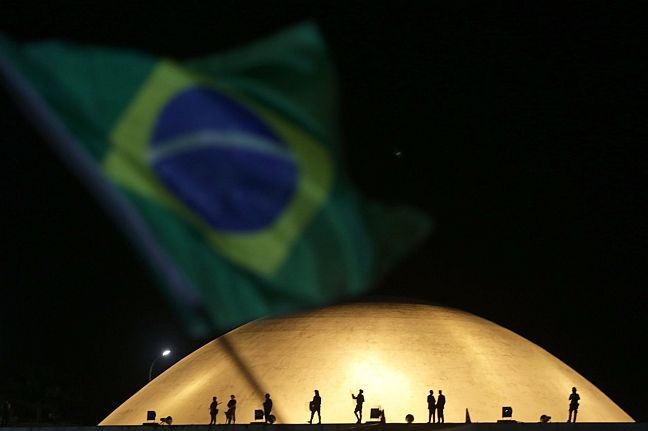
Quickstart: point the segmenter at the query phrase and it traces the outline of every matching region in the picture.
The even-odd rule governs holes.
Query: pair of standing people
[[[445,397],[442,392],[442,390],[439,390],[439,394],[437,399],[435,401],[434,391],[430,389],[427,399],[429,414],[428,423],[433,422],[444,423],[444,409],[446,401]]]
[[[236,418],[235,414],[237,402],[234,395],[231,395],[231,399],[228,401],[227,405],[228,409],[225,413],[227,420],[227,424],[236,423]],[[210,425],[216,425],[216,418],[219,411],[217,406],[223,403],[217,401],[217,397],[214,396],[211,403],[209,408],[211,420],[210,421]]]

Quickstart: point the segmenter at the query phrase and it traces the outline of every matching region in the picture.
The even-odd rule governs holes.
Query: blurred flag
[[[349,186],[337,162],[336,88],[332,64],[316,27],[307,22],[241,49],[188,61],[176,62],[133,51],[75,45],[62,42],[16,44],[0,36],[0,70],[10,90],[69,163],[107,207],[148,260],[193,334],[204,335],[213,329],[226,329],[261,316],[328,303],[363,292],[400,256],[427,234],[430,220],[415,210],[382,206],[365,201]]]

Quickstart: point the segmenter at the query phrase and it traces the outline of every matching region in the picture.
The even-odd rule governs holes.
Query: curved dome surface
[[[568,366],[535,344],[496,324],[468,313],[443,307],[418,304],[366,303],[341,305],[284,317],[262,319],[244,325],[218,338],[185,357],[144,387],[109,415],[100,425],[135,425],[144,422],[147,410],[156,410],[159,416],[172,416],[175,424],[207,424],[209,420],[209,405],[213,396],[226,403],[231,393],[237,397],[237,423],[253,422],[254,409],[260,409],[266,391],[271,394],[278,423],[304,423],[311,417],[307,406],[317,388],[322,398],[322,423],[355,423],[353,394],[362,388],[366,399],[363,420],[369,420],[369,408],[380,407],[384,409],[387,422],[403,422],[407,413],[413,414],[416,422],[427,422],[427,395],[431,388],[436,397],[440,388],[446,397],[445,422],[464,422],[467,408],[473,422],[494,422],[501,418],[501,406],[513,406],[513,419],[524,422],[537,422],[542,414],[547,414],[556,422],[567,421],[568,397],[573,386],[577,387],[581,400],[578,416],[579,422],[629,422],[633,419],[592,384]],[[225,423],[224,404],[219,407],[218,423]]]

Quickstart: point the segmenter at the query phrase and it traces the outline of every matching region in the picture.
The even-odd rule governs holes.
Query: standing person
[[[359,389],[359,392],[357,396],[352,394],[352,398],[356,400],[356,406],[354,412],[355,417],[356,415],[358,425],[360,422],[361,424],[362,414],[362,408],[364,401],[363,389]]]
[[[442,390],[439,390],[439,394],[437,400],[436,406],[437,408],[437,422],[440,423],[444,423],[444,409],[446,401],[446,397],[442,394]]]
[[[217,407],[219,403],[217,401],[217,397],[214,396],[211,403],[209,408],[211,420],[210,421],[210,425],[216,425],[216,417],[218,413],[218,409]]]
[[[270,397],[270,394],[266,393],[265,395],[265,399],[263,403],[263,407],[265,422],[271,424],[275,421],[271,418],[271,414],[273,403]]]
[[[575,424],[578,411],[580,397],[575,387],[573,387],[572,392],[569,397],[570,404],[569,405],[569,417],[567,422],[573,422],[574,422]],[[573,414],[573,421],[572,420],[572,412]]]
[[[315,394],[312,400],[309,405],[311,413],[311,418],[310,416],[309,424],[312,424],[312,422],[315,412],[317,412],[318,416],[318,424],[321,424],[321,416],[320,412],[321,404],[321,398],[318,390],[314,390],[314,394]]]
[[[433,424],[435,421],[436,403],[435,398],[433,394],[433,390],[429,390],[429,394],[427,397],[427,402],[429,414],[428,423],[432,422]]]
[[[0,426],[6,427],[9,426],[10,419],[11,413],[11,406],[10,402],[7,400],[2,403],[1,410],[1,419]]]
[[[227,423],[228,424],[232,423],[236,424],[236,419],[235,415],[236,407],[237,402],[235,398],[235,395],[231,395],[231,399],[229,400],[227,404],[228,410],[226,411]]]

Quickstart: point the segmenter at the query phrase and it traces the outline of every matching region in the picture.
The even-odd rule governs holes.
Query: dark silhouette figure
[[[273,403],[270,397],[270,394],[266,393],[265,395],[265,399],[263,403],[264,418],[266,423],[272,423],[275,421],[271,419],[271,414]]]
[[[309,407],[311,412],[311,416],[308,424],[312,424],[312,422],[315,412],[317,412],[318,416],[318,424],[321,424],[321,415],[320,411],[321,405],[321,398],[318,390],[314,390],[314,394],[315,394],[312,400],[309,404]]]
[[[437,407],[437,422],[440,423],[444,423],[444,409],[446,401],[446,397],[442,394],[442,390],[439,390],[439,394],[437,398],[436,409]]]
[[[361,424],[362,416],[362,408],[364,401],[363,389],[359,389],[359,392],[357,396],[352,394],[352,398],[356,400],[356,406],[354,412],[355,417],[356,415],[358,425],[360,422]]]
[[[236,423],[236,418],[235,414],[237,401],[236,400],[234,395],[231,395],[231,399],[228,401],[227,405],[228,409],[226,412],[227,424]]]
[[[573,387],[572,392],[569,397],[570,404],[569,405],[569,417],[567,422],[576,422],[576,419],[578,411],[580,397],[575,387]],[[572,418],[572,413],[573,415],[573,421]]]
[[[0,413],[1,419],[0,426],[4,427],[9,426],[11,413],[11,405],[9,401],[4,401],[1,406],[1,410]]]
[[[433,394],[433,390],[429,390],[429,394],[427,397],[427,402],[429,414],[428,423],[432,422],[433,423],[435,422],[436,402],[435,398]]]
[[[216,423],[216,419],[218,412],[219,411],[217,407],[219,403],[217,401],[217,397],[214,396],[211,403],[209,407],[210,415],[211,419],[210,420],[210,425],[215,425]]]

